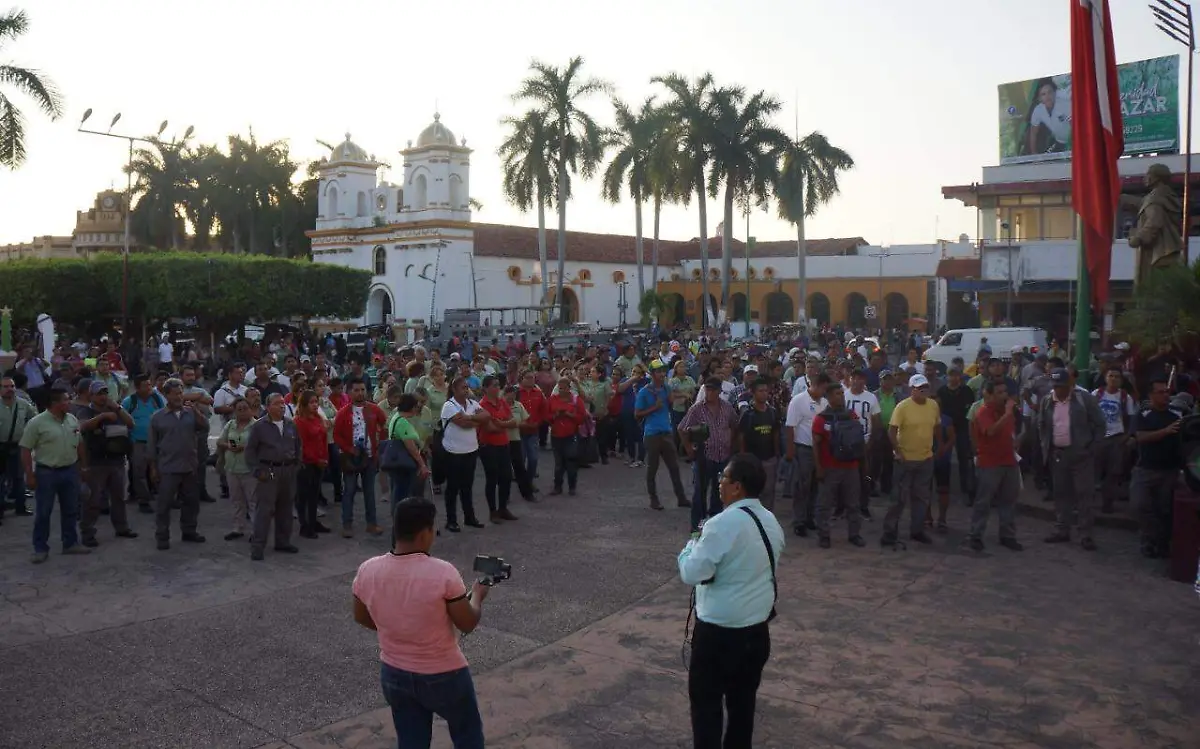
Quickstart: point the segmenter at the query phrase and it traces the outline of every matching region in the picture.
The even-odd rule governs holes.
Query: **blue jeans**
[[[630,460],[644,461],[646,456],[645,447],[641,433],[641,428],[632,412],[623,412],[620,418],[625,444]]]
[[[468,668],[437,674],[416,674],[381,663],[381,685],[384,696],[391,709],[399,749],[429,749],[432,738],[432,718],[435,713],[446,720],[454,749],[484,749],[484,733],[472,679]]]
[[[37,485],[35,492],[35,516],[33,534],[33,545],[35,553],[46,553],[50,550],[48,542],[51,518],[56,497],[60,505],[60,521],[62,546],[64,550],[79,543],[77,528],[80,512],[79,501],[81,479],[77,464],[62,468],[49,468],[38,465],[34,468]]]
[[[532,434],[522,434],[520,440],[522,453],[525,461],[525,469],[531,480],[537,477],[537,473],[539,458],[539,436],[536,432]]]
[[[715,461],[703,457],[698,450],[693,465],[693,495],[691,511],[691,522],[693,528],[697,527],[703,518],[713,516],[721,512],[723,508],[719,494],[719,483],[720,477],[728,461]],[[707,507],[701,495],[701,471],[703,471],[705,482],[705,489],[708,495]]]
[[[377,471],[377,464],[370,460],[364,470],[359,473],[344,473],[343,477],[342,522],[344,526],[351,525],[353,521],[354,503],[355,497],[360,485],[363,497],[366,525],[377,525],[376,502],[375,492]]]
[[[405,469],[393,471],[389,471],[389,476],[391,481],[392,493],[393,512],[396,503],[411,496],[415,496],[412,490],[417,473],[416,468],[412,469]]]
[[[26,506],[24,475],[20,448],[14,448],[6,463],[4,471],[0,472],[0,503],[7,501],[20,510]]]

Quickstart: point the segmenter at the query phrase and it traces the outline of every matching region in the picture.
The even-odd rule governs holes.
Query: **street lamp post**
[[[94,111],[89,107],[82,116],[77,131],[81,133],[120,139],[127,141],[127,187],[124,198],[124,234],[122,260],[122,323],[121,332],[124,345],[128,327],[129,261],[131,238],[132,184],[132,165],[134,142],[155,144],[161,144],[161,136],[168,126],[168,120],[163,121],[154,137],[141,137],[117,134],[110,131],[122,117],[118,112],[111,120],[107,131],[89,130],[83,127]],[[194,131],[194,127],[188,126],[181,142],[186,140]]]
[[[619,296],[618,298],[619,322],[619,329],[624,330],[626,326],[626,311],[629,307],[626,296],[626,291],[629,281],[621,281],[617,283]]]
[[[1188,50],[1187,61],[1187,88],[1185,138],[1185,167],[1183,191],[1182,248],[1184,265],[1188,265],[1188,239],[1190,232],[1190,208],[1189,199],[1190,191],[1193,84],[1193,64],[1196,47],[1191,3],[1184,0],[1154,0],[1149,6],[1155,17],[1155,25],[1167,36],[1184,46]]]

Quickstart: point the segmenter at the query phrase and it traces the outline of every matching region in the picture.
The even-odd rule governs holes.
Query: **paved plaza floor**
[[[1015,554],[995,544],[995,517],[984,555],[962,550],[966,510],[955,506],[949,535],[899,552],[878,547],[880,521],[866,523],[867,549],[854,549],[837,526],[831,551],[791,536],[779,568],[780,616],[772,626],[772,654],[759,695],[755,747],[941,748],[1194,749],[1200,746],[1200,604],[1190,586],[1167,581],[1160,567],[1139,557],[1134,533],[1101,529],[1099,553],[1041,543],[1050,525],[1027,516],[1017,520],[1025,552]],[[245,540],[226,542],[228,505],[202,505],[201,528],[209,543],[155,551],[151,516],[133,514],[137,540],[114,539],[110,526],[100,530],[101,547],[89,557],[63,557],[55,551],[43,566],[29,564],[31,518],[5,518],[0,536],[0,747],[130,749],[143,747],[384,749],[396,745],[379,690],[375,636],[352,622],[350,582],[358,563],[388,546],[379,538],[299,540],[300,554],[251,563]],[[479,694],[489,746],[509,749],[690,747],[686,673],[680,655],[689,590],[677,581],[674,559],[688,531],[686,510],[647,510],[642,471],[618,465],[582,471],[579,497],[551,497],[533,506],[514,499],[518,521],[440,538],[435,551],[467,573],[475,553],[498,554],[513,563],[513,578],[491,591],[480,628],[463,641]],[[434,746],[450,747],[444,724],[438,723]],[[476,481],[476,504],[482,506],[482,474]]]

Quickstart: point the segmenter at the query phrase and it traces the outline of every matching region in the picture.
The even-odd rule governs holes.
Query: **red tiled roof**
[[[537,231],[535,227],[489,224],[474,224],[474,242],[476,255],[530,259],[538,259]],[[567,231],[567,259],[607,263],[636,263],[636,241],[634,236],[572,231]],[[686,259],[697,259],[701,256],[699,238],[686,241],[660,240],[659,264],[674,264]],[[850,254],[857,247],[869,244],[862,237],[808,240],[808,254],[814,256],[829,256]],[[795,240],[759,242],[755,245],[754,257],[794,256],[796,249]],[[557,260],[557,230],[547,228],[547,260]],[[709,258],[718,260],[722,255],[720,237],[709,237]],[[745,257],[745,243],[735,239],[731,246],[731,257]],[[644,262],[652,260],[653,238],[644,236]]]
[[[937,277],[950,279],[973,278],[982,278],[981,265],[981,259],[975,258],[946,258],[939,262],[936,273]]]

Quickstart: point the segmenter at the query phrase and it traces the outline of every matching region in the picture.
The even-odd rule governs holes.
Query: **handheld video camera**
[[[701,444],[707,441],[710,435],[708,424],[698,424],[687,429],[686,431],[691,442],[697,444]]]
[[[480,582],[485,585],[490,587],[501,581],[510,579],[512,567],[499,557],[478,555],[474,558],[473,571],[482,574]]]

